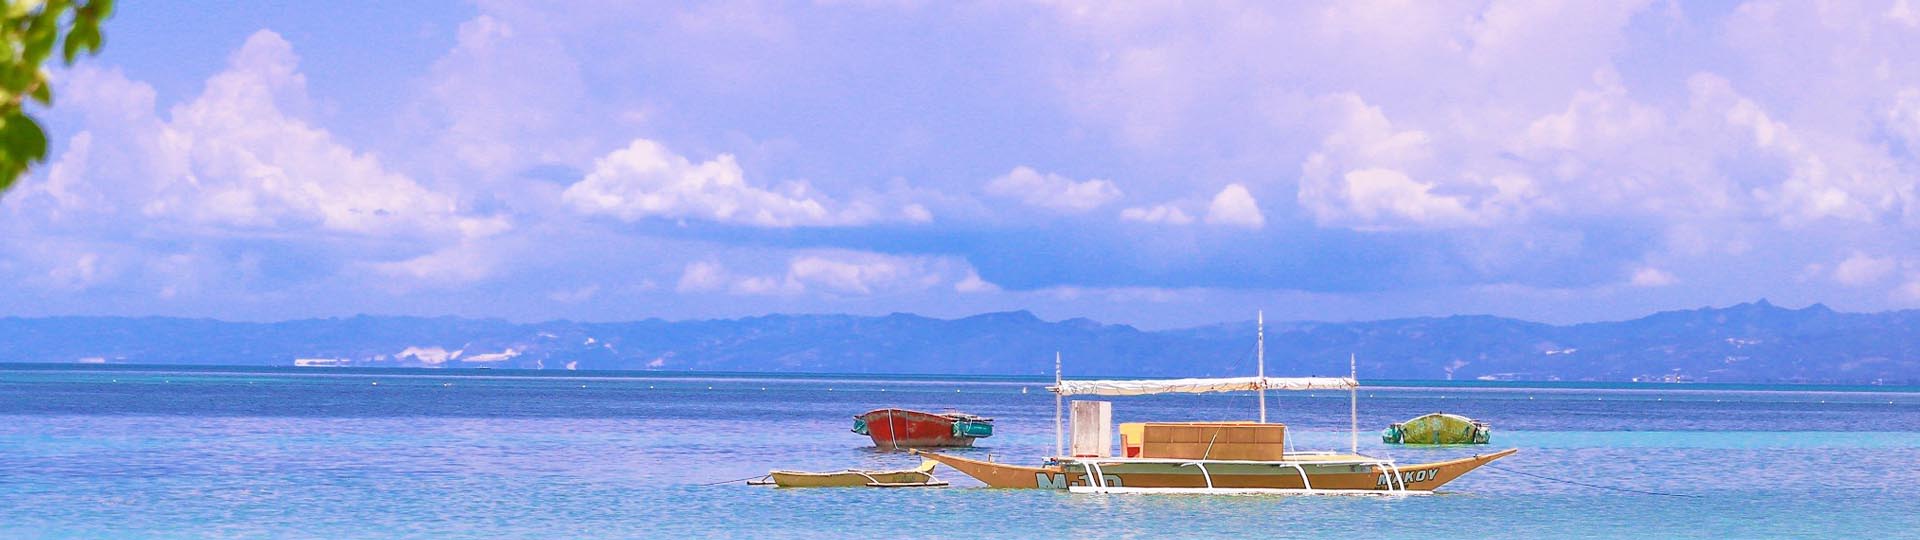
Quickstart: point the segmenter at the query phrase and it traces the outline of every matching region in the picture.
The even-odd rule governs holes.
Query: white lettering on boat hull
[[[1048,489],[1066,489],[1071,486],[1088,486],[1088,475],[1083,474],[1075,475],[1070,479],[1065,473],[1036,473],[1037,488]],[[1105,487],[1122,487],[1123,483],[1121,477],[1114,475],[1101,475]]]
[[[1429,481],[1437,477],[1437,469],[1424,469],[1426,470],[1408,471],[1402,474],[1403,481],[1408,484]],[[1376,486],[1396,486],[1400,485],[1401,481],[1394,481],[1391,473],[1386,473],[1379,476]]]

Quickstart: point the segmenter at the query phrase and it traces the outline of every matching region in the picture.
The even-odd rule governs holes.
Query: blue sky
[[[734,317],[779,312],[970,314],[1007,308],[1163,328],[1246,318],[1257,308],[1277,319],[1348,320],[1477,312],[1570,323],[1757,299],[1871,312],[1920,306],[1920,2],[1215,2],[715,2],[681,5],[614,2],[126,3],[108,24],[106,52],[56,76],[58,107],[44,112],[54,144],[51,159],[0,201],[0,315],[159,315],[270,320],[365,313],[585,320]]]

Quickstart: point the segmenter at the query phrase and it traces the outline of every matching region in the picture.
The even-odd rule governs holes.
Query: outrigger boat
[[[774,485],[780,487],[941,487],[949,484],[934,477],[932,471],[938,464],[933,461],[924,461],[914,469],[877,471],[849,469],[835,472],[772,471],[761,480],[748,482],[753,485]]]
[[[873,410],[854,417],[852,432],[869,436],[877,448],[886,449],[921,447],[971,447],[977,438],[991,437],[993,430],[993,419],[955,411],[935,413],[893,408]]]
[[[1065,381],[1060,378],[1059,357],[1056,353],[1056,383],[1047,389],[1056,394],[1056,455],[1034,468],[915,450],[917,454],[953,468],[995,488],[1032,488],[1063,489],[1076,493],[1333,494],[1427,494],[1478,467],[1518,452],[1512,449],[1439,462],[1402,465],[1393,460],[1358,453],[1357,382],[1351,357],[1349,377],[1274,378],[1264,375],[1264,324],[1261,316],[1258,377],[1161,380]],[[1061,401],[1068,395],[1128,396],[1170,393],[1200,393],[1250,391],[1260,393],[1258,422],[1121,423],[1120,427],[1122,455],[1112,457],[1109,402],[1074,401],[1073,453],[1066,453],[1061,417]],[[1266,422],[1265,390],[1349,390],[1352,427],[1349,452],[1298,452],[1285,449],[1285,424]]]
[[[1491,429],[1488,424],[1459,415],[1436,412],[1417,417],[1404,422],[1392,424],[1381,433],[1385,444],[1436,445],[1489,444]]]

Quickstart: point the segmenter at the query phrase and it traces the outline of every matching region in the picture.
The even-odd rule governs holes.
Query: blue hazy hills
[[[1064,354],[1068,375],[1183,376],[1251,375],[1256,331],[1252,321],[1153,332],[1081,318],[1047,322],[1024,310],[946,320],[899,313],[884,316],[774,315],[728,320],[516,323],[495,319],[365,316],[258,323],[159,317],[80,317],[0,318],[0,362],[317,366],[873,373],[986,375],[1051,375],[1054,351]],[[1269,322],[1266,342],[1269,373],[1279,375],[1333,375],[1346,373],[1349,353],[1356,356],[1363,379],[1434,379],[1751,382],[1920,383],[1920,310],[1843,314],[1819,305],[1790,310],[1762,301],[1726,307],[1664,312],[1626,321],[1555,325],[1491,316],[1426,317],[1362,322]]]

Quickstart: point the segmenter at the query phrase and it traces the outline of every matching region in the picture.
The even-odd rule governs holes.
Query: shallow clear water
[[[847,538],[853,536],[1015,538],[1044,537],[1129,538],[1364,535],[1370,537],[1630,537],[1665,538],[1907,536],[1919,528],[1920,394],[1911,389],[1802,391],[1671,386],[1623,388],[1404,387],[1363,389],[1361,450],[1410,462],[1450,458],[1478,450],[1389,448],[1378,443],[1377,429],[1390,422],[1438,409],[1492,422],[1495,448],[1518,447],[1523,451],[1427,497],[1093,496],[1034,490],[988,490],[958,473],[942,470],[953,488],[780,490],[725,483],[779,468],[823,470],[912,466],[916,457],[874,451],[865,438],[848,432],[852,415],[876,407],[957,408],[997,418],[996,435],[968,453],[1031,463],[1052,448],[1053,400],[1037,382],[819,377],[623,375],[569,377],[505,372],[153,369],[0,366],[0,524],[0,537],[100,538],[641,537]],[[1346,393],[1270,393],[1270,411],[1303,449],[1332,449],[1348,444]],[[1251,394],[1119,398],[1114,420],[1244,419],[1255,409]],[[1510,471],[1694,498],[1639,494],[1544,481]]]

